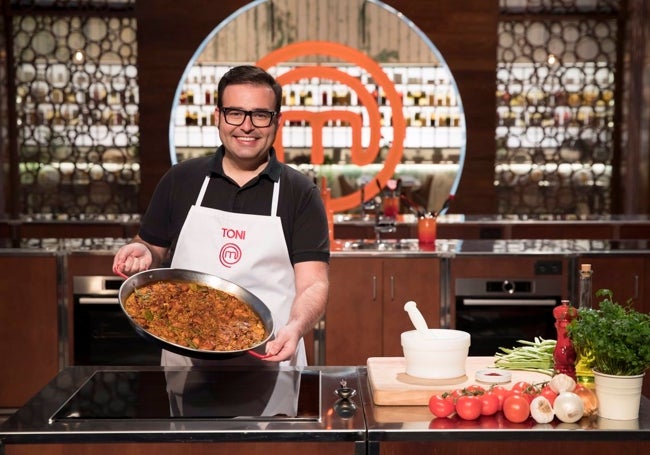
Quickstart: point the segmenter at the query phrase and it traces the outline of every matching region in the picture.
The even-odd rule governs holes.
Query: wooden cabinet
[[[257,442],[212,442],[126,442],[94,443],[86,442],[65,444],[61,443],[55,444],[9,444],[4,447],[4,454],[9,455],[29,455],[37,453],[43,455],[83,455],[91,453],[97,455],[141,455],[145,453],[163,453],[167,455],[227,455],[239,453],[244,453],[254,455],[283,455],[293,453],[308,453],[312,455],[324,455],[333,453],[346,454],[352,454],[361,453],[356,449],[363,444],[349,441],[335,442],[268,442],[263,443]]]
[[[630,298],[635,308],[641,311],[650,312],[650,303],[646,302],[648,293],[650,293],[650,284],[645,283],[650,279],[650,256],[637,255],[585,256],[580,257],[579,264],[591,264],[593,272],[592,279],[593,300],[595,304],[601,298],[595,297],[595,292],[600,289],[610,289],[613,293],[614,300],[621,304],[625,304]],[[575,270],[576,280],[578,276],[578,270]]]
[[[59,305],[57,271],[58,257],[53,253],[28,253],[0,254],[0,269],[3,275],[0,284],[0,369],[3,373],[0,377],[0,408],[16,408],[21,406],[33,395],[50,381],[59,372]]]
[[[414,300],[430,326],[440,327],[440,267],[438,258],[404,258],[332,257],[330,267],[330,292],[325,321],[325,365],[365,365],[368,357],[403,356],[400,340],[401,331],[414,329],[403,307],[406,301]]]

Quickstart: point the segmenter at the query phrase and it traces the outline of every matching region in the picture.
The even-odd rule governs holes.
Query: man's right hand
[[[142,243],[138,242],[134,242],[123,246],[119,249],[114,258],[113,265],[113,272],[118,275],[132,275],[139,272],[147,270],[151,267],[153,260],[152,254],[148,247]]]

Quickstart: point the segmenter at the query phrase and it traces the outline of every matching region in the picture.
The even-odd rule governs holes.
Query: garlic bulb
[[[552,390],[557,393],[566,392],[573,392],[576,386],[576,381],[571,377],[563,373],[561,373],[556,375],[549,381],[549,385]]]

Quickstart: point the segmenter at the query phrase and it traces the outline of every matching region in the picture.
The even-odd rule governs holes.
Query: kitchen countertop
[[[576,239],[570,240],[548,239],[472,240],[437,239],[434,248],[420,248],[416,239],[390,239],[382,240],[383,247],[371,247],[372,240],[364,239],[335,239],[331,247],[331,256],[428,256],[449,257],[467,255],[490,255],[513,254],[533,255],[564,254],[569,255],[592,254],[608,255],[627,254],[648,254],[650,250],[650,240],[598,240]],[[68,239],[49,238],[45,239],[26,239],[16,248],[0,246],[0,254],[16,254],[30,252],[107,254],[114,254],[119,247],[130,241],[125,238],[72,238]],[[357,249],[351,245],[362,241],[367,247]],[[390,246],[395,244],[401,245],[398,249]]]
[[[160,367],[121,368],[117,367],[69,367],[59,373],[56,378],[6,421],[0,428],[0,440],[5,444],[38,443],[109,442],[125,441],[140,442],[191,441],[225,442],[230,441],[366,441],[371,448],[387,441],[482,441],[519,440],[536,441],[551,438],[557,441],[639,441],[644,444],[650,443],[650,401],[643,396],[639,419],[632,421],[614,421],[596,418],[583,420],[575,424],[536,425],[531,419],[525,424],[511,424],[498,417],[468,421],[452,419],[435,419],[425,406],[378,406],[374,405],[365,367],[306,367],[307,373],[319,375],[321,385],[318,418],[314,420],[295,421],[291,419],[260,421],[232,418],[160,418],[142,417],[102,419],[77,418],[72,420],[51,419],[65,402],[99,369],[103,372],[158,372],[165,371]],[[340,406],[335,391],[341,387],[341,379],[345,379],[345,386],[359,391],[351,400],[356,406]],[[112,405],[117,403],[111,393],[102,389],[93,392],[106,394],[114,399],[104,400]],[[122,384],[115,384],[114,390],[134,392]],[[196,370],[173,369],[183,371],[202,371]],[[294,371],[288,367],[282,371]]]
[[[565,215],[478,215],[446,214],[438,217],[440,238],[483,239],[576,238],[582,234],[591,239],[648,239],[650,230],[650,215],[591,215],[587,216]],[[109,214],[72,219],[64,215],[57,217],[45,215],[26,217],[19,219],[0,219],[0,245],[16,247],[26,240],[33,238],[65,238],[80,237],[87,238],[96,237],[100,238],[117,237],[132,238],[138,231],[140,220],[139,215],[120,214],[115,216]],[[334,226],[338,237],[351,237],[351,231],[362,237],[373,236],[374,215],[362,216],[358,214],[339,214],[334,214]],[[393,234],[393,238],[415,236],[417,218],[412,214],[400,214],[397,219],[396,227],[400,234]]]
[[[480,418],[474,421],[467,421],[456,418],[448,419],[436,419],[425,406],[378,406],[373,403],[371,390],[367,378],[367,368],[359,368],[369,442],[378,443],[385,441],[422,441],[451,440],[466,441],[470,440],[483,441],[510,440],[542,440],[550,438],[554,440],[638,440],[650,442],[650,399],[642,397],[639,420],[627,421],[615,421],[596,417],[583,419],[575,424],[559,423],[556,418],[551,424],[537,424],[530,418],[522,424],[509,423],[500,413],[494,416]]]
[[[173,413],[170,409],[177,407],[175,399],[168,398],[165,388],[169,389],[174,387],[166,374],[170,372],[183,374],[201,372],[197,369],[173,368],[165,370],[161,367],[98,367],[78,366],[65,368],[44,388],[21,408],[7,419],[0,428],[0,439],[4,444],[85,442],[158,442],[186,440],[216,442],[267,441],[365,441],[365,426],[362,411],[348,412],[349,408],[339,412],[336,391],[344,378],[347,387],[360,389],[358,370],[354,367],[324,367],[299,369],[281,368],[282,373],[298,372],[317,375],[321,390],[309,390],[303,395],[311,397],[316,393],[316,417],[281,418],[209,417],[187,417],[187,407]],[[133,383],[123,380],[112,385],[106,381],[92,387],[79,408],[84,412],[96,412],[107,417],[53,418],[57,412],[79,388],[89,380],[95,371],[108,374],[122,372],[139,374],[143,372],[164,375],[167,384],[151,386],[152,381]],[[142,401],[163,402],[168,413],[166,418],[153,413],[162,410],[129,411]],[[116,417],[110,414],[120,404],[129,417]],[[211,397],[202,396],[192,398],[199,408]],[[259,391],[265,385],[258,381],[257,386]],[[160,388],[165,394],[152,394]],[[238,367],[230,367],[230,371],[239,371]],[[74,416],[79,413],[72,412],[67,415]],[[355,396],[352,402],[360,403]]]
[[[437,239],[434,248],[420,248],[416,239],[384,240],[385,247],[370,248],[371,241],[359,239],[335,239],[331,248],[331,256],[369,256],[388,255],[392,257],[405,256],[431,256],[448,257],[468,255],[520,254],[527,255],[559,255],[600,254],[604,255],[621,254],[649,254],[650,240],[584,240],[580,239],[570,240],[536,239],[488,240],[467,240]],[[354,246],[362,242],[366,247],[358,248]],[[397,249],[390,246],[396,244],[401,245]]]

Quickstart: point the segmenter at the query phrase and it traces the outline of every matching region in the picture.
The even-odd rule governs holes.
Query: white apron
[[[295,278],[284,237],[281,220],[277,215],[280,185],[278,181],[274,185],[271,212],[271,216],[232,213],[201,206],[210,178],[206,176],[196,202],[190,209],[179,236],[171,267],[212,274],[233,282],[250,291],[269,307],[272,314],[276,331],[287,324],[295,293]],[[259,366],[262,361],[247,354],[226,360],[205,360],[187,357],[163,350],[161,361],[162,366],[172,366],[252,364]],[[305,342],[301,338],[296,352],[290,360],[280,362],[280,365],[306,365]]]

